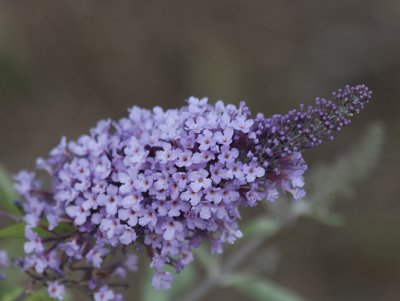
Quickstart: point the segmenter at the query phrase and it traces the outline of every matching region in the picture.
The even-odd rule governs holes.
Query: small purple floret
[[[62,301],[64,297],[65,292],[65,288],[64,285],[60,284],[60,283],[56,281],[48,284],[48,293],[51,298],[56,299]]]

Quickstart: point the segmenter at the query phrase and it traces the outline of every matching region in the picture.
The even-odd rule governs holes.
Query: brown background
[[[279,236],[277,242],[282,251],[283,259],[274,278],[313,301],[373,301],[400,301],[400,250],[399,149],[400,123],[399,119],[400,68],[400,0],[294,1],[285,0],[177,1],[0,1],[0,162],[13,173],[22,168],[32,168],[35,157],[44,155],[57,143],[62,135],[73,138],[86,131],[99,119],[107,117],[117,118],[126,114],[126,109],[135,104],[149,108],[155,105],[178,107],[189,95],[208,96],[212,102],[218,99],[236,103],[244,98],[253,112],[282,113],[301,102],[310,104],[314,96],[329,96],[329,92],[346,84],[366,83],[374,92],[374,101],[334,143],[328,143],[305,154],[310,166],[334,159],[361,135],[369,122],[379,119],[385,123],[387,135],[383,155],[369,180],[358,186],[356,198],[351,202],[341,202],[336,209],[347,217],[346,226],[339,228],[329,228],[304,219],[295,227]],[[209,301],[225,297],[234,300],[245,300],[244,296],[225,290],[218,290],[211,294]]]

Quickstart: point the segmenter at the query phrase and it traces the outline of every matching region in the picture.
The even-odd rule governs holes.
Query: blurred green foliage
[[[332,225],[341,225],[343,221],[341,216],[332,211],[336,201],[340,199],[350,199],[355,196],[357,185],[362,181],[368,177],[378,162],[383,148],[384,138],[384,127],[382,123],[378,122],[374,122],[369,125],[361,139],[346,153],[339,156],[337,160],[330,164],[322,164],[313,168],[306,177],[306,181],[308,188],[308,196],[296,205],[302,214],[309,216],[320,221],[325,224]]]

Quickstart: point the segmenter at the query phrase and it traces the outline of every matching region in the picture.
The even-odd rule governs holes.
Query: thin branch
[[[12,220],[16,222],[20,222],[22,220],[19,217],[13,214],[9,213],[8,212],[0,211],[0,217],[2,217]]]
[[[254,237],[242,245],[239,249],[229,256],[219,273],[217,273],[213,276],[208,277],[188,294],[178,301],[195,301],[199,300],[207,294],[213,287],[218,286],[222,282],[225,277],[231,273],[250,255],[262,245],[269,236],[267,235],[259,235]]]
[[[225,278],[231,274],[253,253],[264,243],[265,243],[267,239],[271,237],[269,234],[265,233],[265,234],[256,235],[246,242],[239,248],[229,256],[221,268],[219,272],[215,273],[215,275],[208,276],[203,282],[198,285],[185,296],[177,301],[195,301],[200,300],[213,288],[219,285],[223,282]],[[281,221],[280,225],[280,229],[284,228],[291,224],[297,217],[295,214],[291,213],[285,219]]]

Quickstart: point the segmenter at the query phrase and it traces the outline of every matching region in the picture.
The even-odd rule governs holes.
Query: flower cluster
[[[0,280],[4,280],[6,276],[4,272],[2,272],[2,270],[7,268],[8,266],[8,259],[7,252],[3,250],[0,250]]]
[[[240,206],[254,206],[261,200],[275,201],[281,191],[289,193],[297,200],[305,195],[303,176],[306,166],[301,154],[303,150],[319,144],[348,123],[350,115],[358,112],[372,96],[365,86],[347,87],[334,93],[335,102],[317,98],[315,107],[291,111],[285,115],[275,115],[267,119],[260,113],[253,119],[248,108],[243,101],[238,107],[218,101],[215,105],[208,104],[207,99],[189,98],[187,107],[165,111],[159,107],[149,110],[134,107],[129,110],[129,117],[116,121],[102,120],[88,134],[68,143],[64,137],[58,146],[51,151],[48,159],[38,159],[37,168],[49,174],[48,188],[39,180],[34,172],[23,171],[16,176],[16,190],[24,199],[22,205],[26,227],[25,257],[20,262],[21,267],[48,285],[49,296],[62,300],[65,285],[73,285],[64,271],[89,270],[79,284],[92,291],[94,300],[109,301],[122,300],[122,296],[114,293],[108,280],[110,276],[123,277],[127,271],[137,270],[137,259],[132,252],[124,262],[106,262],[107,256],[120,250],[124,253],[145,250],[151,259],[150,265],[155,271],[152,282],[155,289],[169,289],[174,277],[164,269],[168,264],[179,272],[193,260],[192,250],[204,240],[209,241],[212,253],[221,253],[223,243],[232,243],[243,235],[238,226]],[[48,237],[41,237],[35,229],[45,227],[50,232]],[[64,224],[71,224],[72,231],[62,234],[59,229]]]

